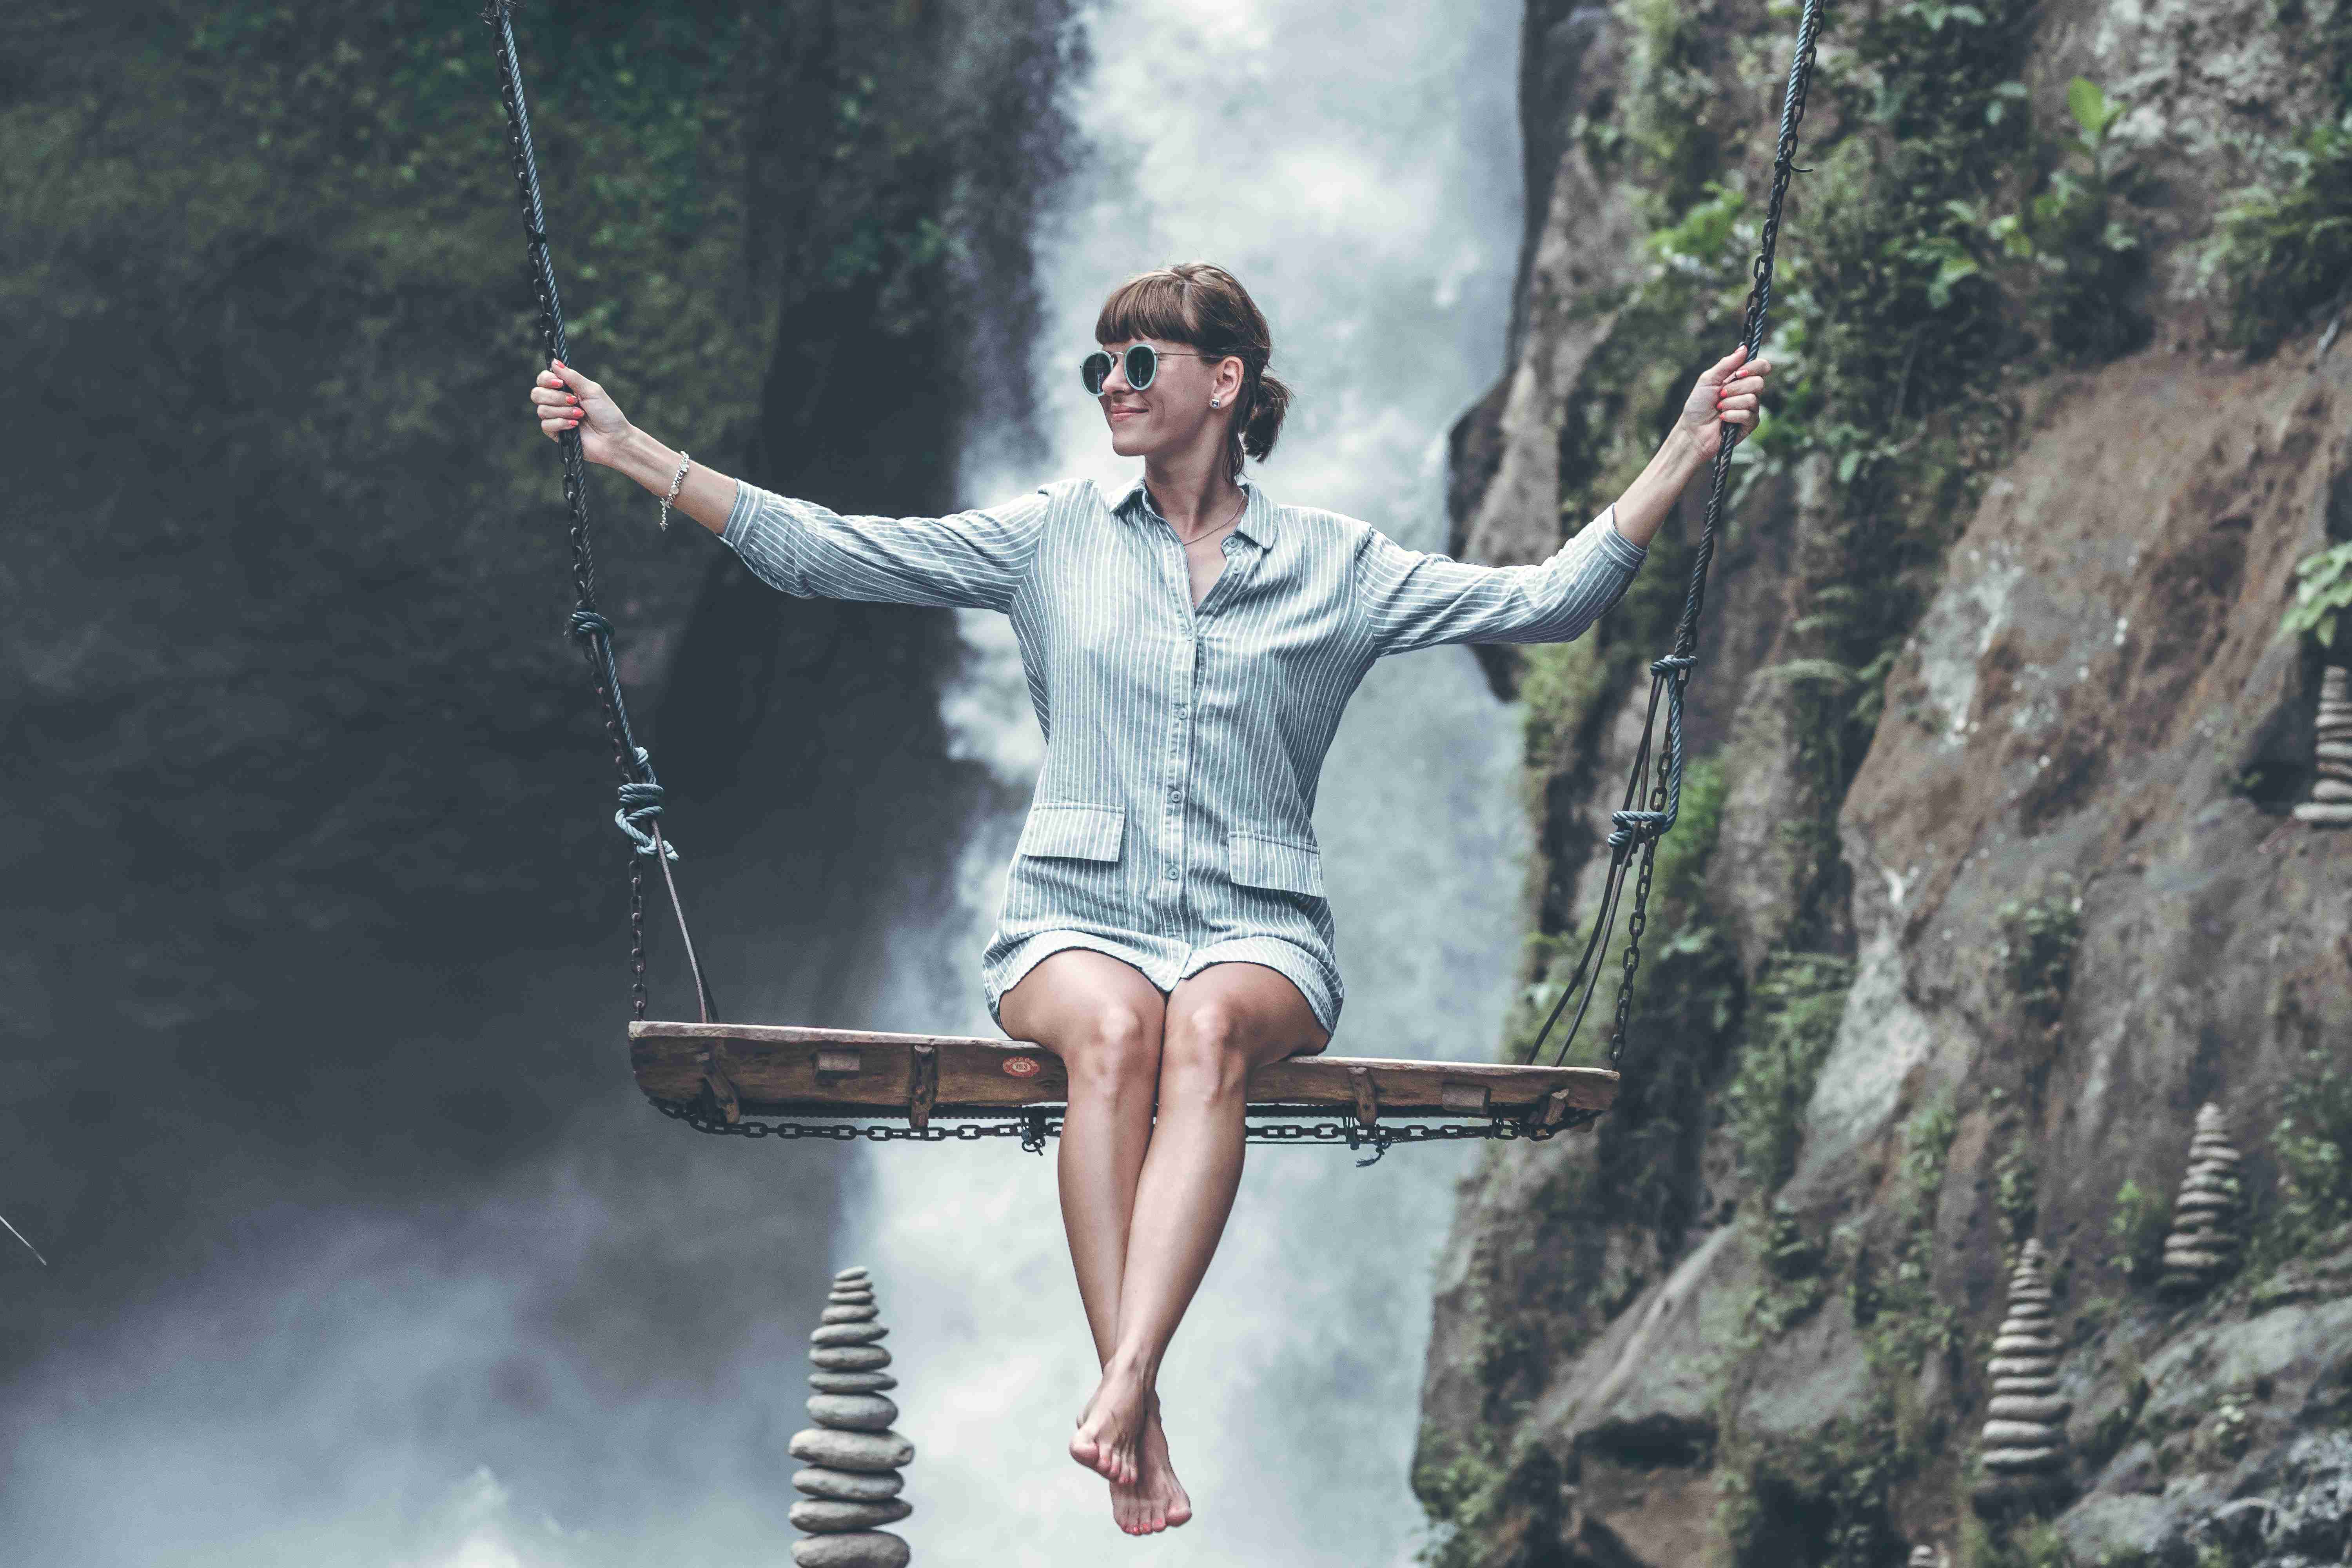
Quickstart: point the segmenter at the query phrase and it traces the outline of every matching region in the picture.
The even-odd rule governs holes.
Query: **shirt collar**
[[[1276,535],[1276,504],[1248,478],[1237,475],[1235,481],[1246,496],[1243,513],[1234,525],[1234,531],[1262,548],[1270,547]],[[1152,503],[1143,479],[1139,475],[1114,505],[1113,511],[1124,513],[1132,509],[1135,516],[1159,521],[1165,521]]]

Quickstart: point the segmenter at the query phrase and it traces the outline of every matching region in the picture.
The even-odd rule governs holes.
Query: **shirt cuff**
[[[1601,547],[1612,563],[1630,571],[1638,568],[1646,558],[1647,546],[1633,543],[1616,527],[1616,508],[1613,502],[1593,524],[1602,531]]]
[[[740,553],[743,542],[751,528],[752,519],[757,515],[765,493],[747,480],[739,479],[737,491],[728,518],[720,535],[721,542]]]

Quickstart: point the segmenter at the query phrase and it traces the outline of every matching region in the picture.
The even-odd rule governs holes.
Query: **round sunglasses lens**
[[[1150,344],[1139,343],[1131,346],[1125,353],[1125,365],[1127,378],[1131,387],[1139,391],[1150,387],[1156,375],[1157,353]]]
[[[1098,350],[1087,355],[1082,362],[1081,372],[1083,386],[1089,395],[1099,395],[1113,364],[1113,357],[1106,352]]]

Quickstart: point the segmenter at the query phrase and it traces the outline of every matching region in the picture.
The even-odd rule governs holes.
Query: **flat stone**
[[[1988,1375],[1998,1381],[2006,1378],[2041,1378],[2056,1373],[2057,1357],[2045,1355],[2028,1357],[1996,1357],[1988,1363]]]
[[[912,1511],[911,1505],[901,1499],[867,1502],[824,1500],[798,1501],[789,1509],[789,1520],[794,1527],[814,1534],[871,1530],[907,1518]]]
[[[2217,1139],[2210,1142],[2201,1135],[2192,1142],[2191,1151],[2192,1165],[2200,1162],[2217,1161],[2234,1167],[2242,1162],[2242,1154],[2232,1144]]]
[[[876,1343],[887,1336],[890,1330],[877,1322],[861,1323],[838,1323],[823,1326],[814,1331],[811,1337],[811,1343],[823,1346],[853,1345]]]
[[[2352,823],[2352,803],[2305,802],[2293,807],[2293,816],[2298,820],[2316,826],[2336,826]]]
[[[2053,1375],[2028,1377],[2000,1377],[1994,1381],[1993,1391],[1996,1397],[2010,1395],[2041,1395],[2056,1394],[2060,1389],[2061,1380]]]
[[[794,1433],[787,1447],[792,1456],[814,1465],[832,1469],[873,1472],[899,1469],[913,1460],[915,1447],[905,1436],[891,1430],[878,1433],[837,1431],[816,1428]]]
[[[868,1372],[821,1372],[810,1374],[807,1380],[811,1387],[822,1393],[837,1394],[874,1393],[898,1387],[898,1381],[892,1373]]]
[[[2325,761],[2315,763],[2315,771],[2319,776],[2334,778],[2352,778],[2352,763]]]
[[[834,1371],[865,1371],[877,1369],[891,1363],[891,1352],[878,1345],[814,1346],[809,1353],[811,1361],[819,1367]]]
[[[2053,1292],[2045,1285],[2032,1284],[2029,1285],[2013,1285],[2008,1295],[2008,1300],[2012,1305],[2028,1302],[2037,1302],[2048,1303],[2053,1300]]]
[[[854,1280],[864,1280],[869,1278],[870,1270],[867,1266],[849,1266],[837,1271],[834,1278],[838,1281],[846,1282]]]
[[[1989,1450],[1999,1448],[2020,1449],[2054,1448],[2064,1441],[2063,1428],[2047,1423],[1996,1419],[1986,1422],[1980,1435]]]
[[[2182,1192],[2203,1192],[2234,1195],[2238,1190],[2237,1177],[2215,1173],[2192,1173],[2183,1178]]]
[[[2318,759],[2333,761],[2352,761],[2352,743],[2333,742],[2325,742],[2317,744],[2315,751]]]
[[[820,1426],[837,1430],[880,1432],[888,1429],[900,1413],[894,1402],[876,1393],[820,1393],[806,1401],[807,1415]]]
[[[2044,1334],[2008,1332],[1996,1335],[1992,1347],[1992,1353],[1998,1357],[2045,1354],[2054,1356],[2062,1347],[2054,1338]]]
[[[878,1315],[878,1309],[872,1306],[829,1306],[821,1313],[820,1324],[847,1323],[874,1321]]]
[[[2314,784],[2311,793],[2313,800],[2323,802],[2336,802],[2352,801],[2352,783],[2342,779],[2323,777]]]
[[[2208,1191],[2193,1191],[2182,1194],[2176,1205],[2176,1212],[2199,1213],[2215,1213],[2235,1207],[2235,1198],[2231,1194]]]
[[[858,1472],[811,1466],[794,1473],[792,1483],[796,1489],[815,1497],[858,1502],[883,1501],[896,1496],[904,1486],[904,1478],[898,1471]]]
[[[2059,1397],[1997,1394],[1989,1403],[1988,1416],[1999,1420],[2063,1424],[2072,1411],[2072,1400]]]
[[[809,1536],[793,1544],[793,1559],[799,1568],[905,1568],[910,1560],[911,1549],[902,1538],[879,1531]]]
[[[1983,1454],[1982,1462],[1986,1470],[2013,1472],[2054,1469],[2063,1466],[2064,1451],[2057,1447],[2045,1446],[2032,1448],[2008,1448],[1990,1449]]]
[[[2164,1256],[2162,1260],[2164,1268],[2187,1271],[2202,1271],[2221,1268],[2227,1260],[2222,1254],[2209,1252],[2168,1252]]]

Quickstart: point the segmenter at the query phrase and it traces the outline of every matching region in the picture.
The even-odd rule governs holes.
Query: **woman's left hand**
[[[1702,374],[1686,401],[1677,424],[1677,432],[1692,440],[1700,462],[1712,461],[1720,445],[1722,425],[1728,424],[1752,429],[1759,415],[1759,399],[1771,366],[1762,358],[1749,363],[1744,343]]]

